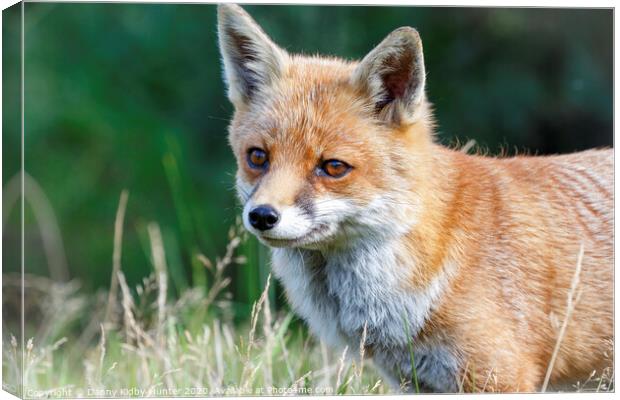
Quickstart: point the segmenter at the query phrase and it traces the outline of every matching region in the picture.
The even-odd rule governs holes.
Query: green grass
[[[416,393],[420,393],[419,382],[418,383],[417,373],[415,365],[415,357],[413,347],[413,341],[409,331],[409,326],[408,319],[404,316],[403,322],[405,327],[406,335],[408,339],[407,341],[409,354],[410,355],[412,375],[412,382],[414,383],[415,391]]]

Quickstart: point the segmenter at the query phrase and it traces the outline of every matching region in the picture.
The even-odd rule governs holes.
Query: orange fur
[[[460,373],[466,390],[539,391],[558,335],[551,320],[564,320],[566,302],[581,243],[585,250],[580,278],[582,294],[571,319],[552,376],[552,382],[581,379],[611,362],[604,357],[605,341],[613,338],[613,150],[595,150],[560,156],[495,158],[464,154],[433,143],[433,122],[430,106],[424,97],[416,107],[415,118],[394,123],[379,121],[363,89],[350,82],[358,63],[335,59],[286,55],[285,70],[249,101],[237,104],[230,130],[230,142],[238,161],[238,179],[256,188],[257,205],[268,202],[276,207],[293,205],[302,197],[321,198],[324,194],[366,205],[379,194],[397,190],[403,206],[415,205],[405,219],[415,220],[408,232],[396,239],[399,263],[410,278],[400,283],[407,290],[425,288],[453,261],[458,267],[415,341],[444,341],[454,344],[462,361]],[[332,158],[343,159],[353,167],[351,173],[338,180],[312,174],[319,160]],[[248,167],[244,155],[252,146],[270,150],[270,173],[261,173]],[[396,225],[406,221],[385,221]],[[346,246],[339,242],[329,246]]]

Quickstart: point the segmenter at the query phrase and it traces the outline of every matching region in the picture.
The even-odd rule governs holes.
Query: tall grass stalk
[[[104,324],[108,322],[111,316],[112,307],[116,304],[116,299],[118,288],[118,274],[121,268],[122,247],[123,227],[125,213],[129,195],[127,190],[123,190],[120,196],[119,204],[116,215],[114,226],[113,257],[112,272],[111,281],[108,298],[106,309],[104,316]]]
[[[546,373],[544,381],[540,392],[546,392],[553,369],[569,322],[575,307],[581,296],[582,290],[579,286],[579,279],[581,271],[584,252],[584,245],[581,243],[574,275],[572,280],[570,289],[567,295],[567,302],[566,313],[561,327],[556,342]]]
[[[411,363],[412,382],[414,385],[416,393],[420,393],[419,385],[415,363],[414,351],[413,346],[413,339],[410,333],[409,324],[407,318],[403,317],[404,321],[405,331],[407,339],[408,350],[409,352]]]

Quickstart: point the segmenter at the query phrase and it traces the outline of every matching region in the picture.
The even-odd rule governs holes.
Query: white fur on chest
[[[432,283],[422,290],[412,290],[410,269],[398,263],[394,248],[387,244],[380,246],[360,246],[352,250],[331,253],[326,257],[316,251],[293,249],[273,249],[273,270],[284,286],[293,309],[306,321],[313,333],[332,346],[348,345],[353,348],[359,346],[363,329],[367,326],[366,343],[382,354],[376,354],[375,359],[386,373],[393,375],[397,369],[406,372],[409,361],[408,342],[419,332],[446,286],[453,267],[449,266]],[[440,359],[442,364],[454,366],[457,361],[447,360],[446,352],[442,345]],[[427,359],[434,360],[432,348],[417,346],[414,342],[414,347],[430,355]],[[443,371],[434,375],[446,375]],[[396,351],[381,351],[389,348]]]

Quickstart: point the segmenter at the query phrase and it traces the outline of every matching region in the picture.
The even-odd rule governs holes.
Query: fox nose
[[[260,205],[251,210],[248,215],[251,226],[258,230],[263,231],[269,230],[276,226],[279,220],[279,215],[277,211],[272,207],[268,205]]]

